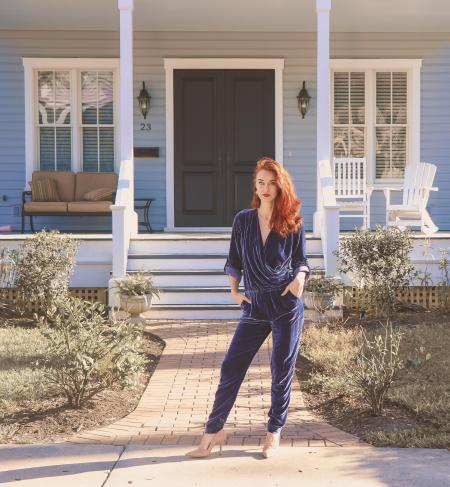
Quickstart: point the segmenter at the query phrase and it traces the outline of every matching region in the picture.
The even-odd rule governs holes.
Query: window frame
[[[39,147],[38,98],[37,73],[41,70],[68,70],[71,74],[71,91],[70,95],[71,109],[72,142],[71,146],[72,154],[71,172],[83,172],[82,156],[81,97],[81,70],[97,71],[109,70],[113,71],[113,81],[114,85],[113,94],[115,139],[114,144],[115,155],[114,160],[114,171],[118,172],[120,165],[120,114],[119,97],[120,89],[119,85],[120,75],[119,71],[120,63],[120,58],[31,58],[23,57],[22,60],[24,68],[25,90],[24,102],[25,106],[25,154],[26,160],[25,183],[25,189],[29,189],[28,183],[31,179],[33,171],[39,170]]]
[[[407,121],[408,129],[407,133],[406,164],[420,163],[420,72],[422,64],[422,59],[330,59],[330,154],[333,154],[334,100],[334,71],[363,71],[365,75],[365,95],[366,105],[365,109],[366,131],[367,183],[375,188],[382,188],[387,186],[398,187],[403,187],[403,178],[389,178],[375,179],[376,171],[376,138],[375,134],[376,120],[376,72],[385,71],[407,71]]]

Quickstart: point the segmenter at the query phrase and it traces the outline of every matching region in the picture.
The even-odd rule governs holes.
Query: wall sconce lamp
[[[139,104],[141,112],[145,120],[150,107],[150,101],[151,97],[146,89],[144,80],[143,82],[143,86],[138,97],[137,97]]]
[[[299,111],[300,111],[302,115],[302,119],[304,119],[306,113],[307,113],[309,106],[310,95],[308,93],[305,86],[305,82],[303,79],[303,84],[302,88],[297,96]]]

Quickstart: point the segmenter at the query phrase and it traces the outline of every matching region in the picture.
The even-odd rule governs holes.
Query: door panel
[[[223,200],[222,188],[218,184],[221,170],[219,152],[223,144],[223,119],[220,114],[224,111],[219,105],[222,101],[223,86],[223,76],[219,70],[181,70],[175,69],[174,75],[174,184],[175,226],[217,226],[216,222],[221,220],[223,211],[218,203]]]
[[[234,214],[240,209],[249,206],[251,198],[251,175],[258,158],[264,155],[274,157],[275,143],[274,108],[274,70],[183,70],[175,69],[174,74],[174,154],[175,226],[231,226]]]
[[[275,119],[274,70],[226,70],[225,75],[226,104],[225,128],[226,136],[226,164],[225,168],[226,180],[232,182],[227,188],[225,226],[231,226],[234,214],[239,210],[249,206],[252,198],[252,174],[257,160],[263,156],[275,157]]]

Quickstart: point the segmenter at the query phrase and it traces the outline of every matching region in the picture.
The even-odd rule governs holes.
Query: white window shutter
[[[113,81],[113,71],[82,71],[81,76],[82,140],[83,171],[114,171],[114,162],[115,154],[114,149],[115,129],[114,124]]]
[[[404,174],[404,168],[406,163],[408,138],[407,109],[408,88],[407,83],[407,72],[376,72],[376,126],[375,130],[376,142],[376,178],[402,178]]]
[[[61,71],[47,70],[37,72],[38,94],[38,129],[39,151],[39,166],[41,170],[47,170],[51,171],[58,170],[71,171],[72,146],[71,106],[70,99],[72,89],[70,71]]]
[[[365,72],[335,71],[333,77],[333,147],[334,157],[364,157],[366,145],[366,132],[365,79]]]

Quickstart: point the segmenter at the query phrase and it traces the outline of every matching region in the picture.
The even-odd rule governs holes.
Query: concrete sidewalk
[[[76,445],[64,443],[41,445],[0,445],[0,484],[5,486],[88,487],[158,486],[173,487],[248,486],[250,482],[259,487],[292,487],[296,485],[346,487],[448,487],[450,483],[450,452],[446,450],[427,449],[365,448],[282,447],[278,456],[267,459],[263,458],[258,447],[225,446],[221,457],[217,448],[207,459],[192,459],[185,457],[186,447],[176,446],[146,445],[113,446],[109,445]]]

